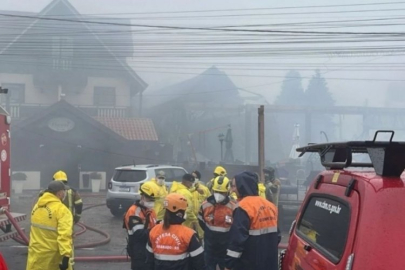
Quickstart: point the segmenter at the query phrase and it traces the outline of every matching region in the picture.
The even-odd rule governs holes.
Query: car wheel
[[[123,217],[123,216],[125,212],[125,211],[121,209],[117,209],[111,208],[110,211],[113,216],[118,217]]]

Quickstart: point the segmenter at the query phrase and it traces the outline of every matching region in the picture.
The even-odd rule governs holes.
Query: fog
[[[131,147],[126,147],[125,141],[119,141],[123,153],[118,153],[117,146],[111,145],[100,150],[112,153],[114,161],[104,161],[88,171],[108,171],[121,162],[129,163],[143,155],[145,163],[170,162],[178,163],[221,162],[221,148],[218,135],[232,131],[233,142],[223,146],[223,156],[234,154],[229,163],[252,164],[257,163],[257,107],[264,104],[268,109],[274,105],[284,109],[266,111],[266,159],[269,164],[288,159],[293,145],[330,140],[369,140],[377,129],[392,129],[397,131],[395,139],[405,139],[404,124],[399,110],[385,111],[381,108],[403,108],[405,104],[403,69],[404,3],[396,2],[377,3],[373,1],[341,1],[337,4],[323,1],[250,1],[238,0],[216,1],[196,1],[62,0],[53,2],[70,3],[79,14],[72,14],[72,10],[58,6],[48,14],[42,14],[38,26],[34,21],[51,0],[0,1],[0,20],[7,31],[1,37],[0,58],[3,62],[0,83],[12,89],[16,83],[21,84],[22,76],[33,76],[32,83],[25,82],[25,100],[20,103],[49,106],[63,99],[73,106],[82,108],[92,117],[128,141]],[[158,140],[153,143],[123,135],[122,129],[96,117],[128,118],[141,117],[152,120]],[[63,61],[71,57],[79,57],[82,61],[68,67],[70,73],[50,73],[47,59],[55,57],[54,49]],[[93,96],[97,87],[106,92],[115,89],[114,103],[110,111],[101,111]],[[61,37],[68,37],[73,40],[63,41],[57,50],[48,44]],[[93,131],[81,131],[73,127],[71,132],[92,137]],[[37,65],[34,72],[22,70],[21,63],[27,62],[22,66]],[[73,145],[85,145],[69,135],[66,140]],[[104,42],[103,49],[92,43],[94,33],[98,42]],[[21,144],[28,143],[20,133]],[[23,165],[18,165],[18,170],[26,171]],[[38,111],[30,111],[29,116],[33,117]],[[12,69],[5,63],[17,64]],[[98,139],[112,140],[107,135]],[[17,122],[25,117],[17,114]],[[53,56],[41,57],[51,51]],[[41,125],[39,119],[31,125]],[[287,107],[297,109],[288,112]]]

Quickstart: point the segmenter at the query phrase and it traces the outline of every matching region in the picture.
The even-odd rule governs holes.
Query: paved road
[[[125,231],[122,227],[122,219],[113,217],[105,206],[93,208],[84,211],[82,219],[83,223],[102,230],[110,234],[111,240],[108,244],[90,249],[76,249],[76,256],[101,256],[124,255],[126,243],[125,239],[126,235]],[[11,240],[0,243],[0,251],[6,260],[10,270],[25,270],[27,255],[27,248]],[[113,263],[99,262],[77,262],[74,270],[79,270],[83,269],[94,270],[104,269],[113,270],[130,269],[130,262],[117,262]],[[30,213],[35,196],[34,192],[33,194],[25,194],[19,197],[12,197],[12,212],[26,213]],[[75,240],[75,244],[80,244],[96,242],[105,238],[97,233],[87,231],[87,232],[79,236]],[[95,197],[90,194],[82,194],[85,206],[104,203],[106,198],[102,195]],[[27,220],[20,223],[29,235],[29,216]],[[285,235],[283,240],[285,241],[286,237]],[[81,229],[76,227],[76,230]]]
[[[118,218],[113,217],[105,206],[101,206],[87,210],[83,214],[82,222],[111,234],[111,240],[109,244],[89,249],[80,249],[76,250],[76,256],[101,256],[124,255],[124,249],[126,245],[125,238],[126,236],[125,231],[122,227],[122,220]],[[25,270],[27,255],[27,248],[11,240],[0,243],[0,251],[6,260],[8,265],[11,270]],[[100,262],[77,262],[74,270],[87,269],[107,269],[111,270],[130,269],[129,262],[112,263]],[[29,213],[35,196],[34,194],[25,194],[22,196],[12,198],[12,212]],[[79,236],[75,240],[75,244],[81,244],[95,242],[102,240],[103,236],[88,230],[87,232]],[[105,196],[95,197],[87,196],[83,194],[85,207],[87,205],[105,203]],[[20,223],[29,235],[29,219]],[[78,230],[81,228],[74,228]]]

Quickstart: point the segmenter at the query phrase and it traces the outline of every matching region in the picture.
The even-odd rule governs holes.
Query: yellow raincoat
[[[192,188],[188,190],[192,193],[193,199],[193,210],[195,215],[198,216],[198,213],[202,204],[211,194],[210,190],[200,182],[198,184],[198,189],[200,189],[204,192],[201,195],[195,187]],[[198,223],[197,231],[198,229],[198,236],[201,238],[199,239],[203,239],[204,235],[204,232]]]
[[[266,199],[266,193],[265,195],[266,188],[264,184],[263,183],[259,183],[258,186],[258,195],[263,198]]]
[[[265,195],[266,188],[264,184],[263,183],[259,183],[258,186],[258,195],[264,198],[266,198],[266,193]],[[231,192],[230,197],[230,198],[235,200],[236,201],[238,200],[237,196],[235,192]]]
[[[61,200],[52,193],[47,192],[39,198],[32,211],[31,216],[30,242],[28,249],[27,270],[59,270],[59,265],[62,261],[63,256],[70,257],[72,256],[72,238],[73,218],[71,213],[67,207],[61,202]],[[71,269],[70,264],[68,269]]]
[[[188,207],[186,211],[186,220],[183,224],[183,225],[188,227],[196,231],[197,231],[198,222],[197,217],[194,212],[193,200],[193,196],[192,194],[186,186],[181,183],[174,181],[173,182],[170,191],[170,193],[176,193],[181,194],[186,198],[188,205]]]
[[[157,197],[155,201],[154,210],[157,216],[157,220],[163,220],[164,215],[165,211],[164,210],[163,203],[164,199],[168,193],[168,191],[166,185],[161,186],[157,184],[157,182],[155,178],[152,178],[150,181],[156,184],[156,189],[158,192]]]

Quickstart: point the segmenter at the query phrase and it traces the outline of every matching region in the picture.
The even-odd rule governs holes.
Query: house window
[[[116,99],[115,88],[111,87],[95,87],[94,90],[94,105],[97,106],[115,106],[116,104]]]
[[[73,39],[70,37],[52,37],[52,52],[53,68],[59,70],[70,70],[72,69],[73,47]]]
[[[0,86],[4,89],[8,89],[8,94],[4,95],[1,95],[1,99],[3,103],[5,103],[7,98],[9,98],[9,102],[16,104],[25,103],[25,85],[23,84],[9,83],[4,83]]]
[[[330,197],[325,197],[317,196],[310,199],[305,209],[302,217],[297,227],[298,234],[312,246],[325,256],[335,263],[338,263],[344,252],[350,223],[350,209],[347,204],[340,200]]]

